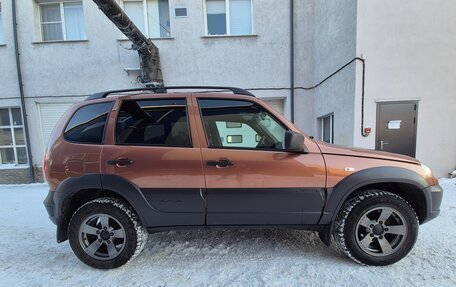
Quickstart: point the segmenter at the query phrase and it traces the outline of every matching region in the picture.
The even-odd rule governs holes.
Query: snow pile
[[[350,261],[334,245],[327,249],[314,233],[292,230],[239,230],[217,231],[186,231],[151,234],[144,250],[135,260],[118,269],[105,271],[93,269],[80,262],[73,254],[68,243],[57,244],[55,240],[55,227],[48,219],[42,202],[47,194],[47,186],[43,184],[0,186],[0,235],[0,281],[2,286],[22,286],[26,285],[41,286],[273,286],[344,285],[348,286],[365,285],[396,285],[456,286],[456,251],[454,241],[456,237],[456,179],[441,180],[441,185],[445,191],[441,214],[438,218],[420,227],[419,237],[414,248],[406,258],[392,266],[380,267],[364,267]]]

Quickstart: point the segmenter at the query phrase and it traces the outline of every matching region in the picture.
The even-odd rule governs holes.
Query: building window
[[[82,2],[59,2],[55,3],[43,3],[39,4],[40,16],[40,21],[42,41],[59,41],[82,40],[86,40]]]
[[[136,26],[141,30],[143,34],[150,38],[162,38],[171,37],[170,28],[170,21],[169,0],[123,0],[123,9]]]
[[[174,14],[176,18],[180,18],[187,17],[188,15],[188,11],[187,7],[176,7],[174,11],[175,11],[175,14]]]
[[[0,1],[0,44],[3,44],[4,42],[3,30],[2,19],[2,8],[1,4],[2,4]]]
[[[20,108],[0,108],[0,165],[20,165],[28,163],[25,141],[24,128]]]
[[[252,22],[252,0],[206,0],[206,11],[207,35],[250,35],[253,33]]]
[[[320,118],[321,126],[321,139],[326,142],[329,143],[333,144],[334,142],[334,114],[331,114]]]

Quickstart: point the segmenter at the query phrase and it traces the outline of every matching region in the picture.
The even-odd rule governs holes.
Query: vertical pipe
[[[23,120],[27,150],[27,153],[29,165],[30,178],[32,179],[32,182],[35,182],[35,176],[33,168],[33,163],[31,149],[29,133],[27,117],[23,85],[21,68],[19,48],[18,42],[17,27],[16,2],[15,0],[12,0],[12,8],[13,26],[13,30],[15,50],[16,64],[18,80],[19,88],[21,103],[21,109]]]
[[[295,92],[294,73],[294,0],[290,0],[290,91],[291,113],[291,122],[295,123],[294,122],[294,108],[295,110],[294,103]]]

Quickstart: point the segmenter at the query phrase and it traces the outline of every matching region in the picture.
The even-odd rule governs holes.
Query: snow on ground
[[[379,285],[390,286],[395,285],[456,286],[456,179],[440,181],[445,193],[440,217],[420,227],[418,240],[414,248],[406,258],[392,266],[380,267],[365,267],[351,262],[334,246],[326,248],[314,233],[290,230],[248,230],[164,232],[150,235],[146,248],[134,261],[119,269],[103,271],[87,267],[74,256],[68,243],[57,244],[55,240],[55,227],[48,219],[42,202],[47,194],[47,186],[43,184],[0,186],[0,286],[226,286],[301,286],[318,285],[337,286]]]

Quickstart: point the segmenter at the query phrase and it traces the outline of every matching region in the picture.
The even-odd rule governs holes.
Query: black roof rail
[[[108,91],[96,93],[88,97],[84,100],[92,100],[104,98],[111,94],[127,92],[146,91],[152,91],[155,93],[167,93],[167,90],[174,89],[172,90],[181,89],[200,89],[223,90],[228,90],[235,94],[251,96],[255,97],[253,94],[246,90],[239,88],[233,87],[211,86],[167,86],[163,87],[148,87],[129,89],[125,89]]]

